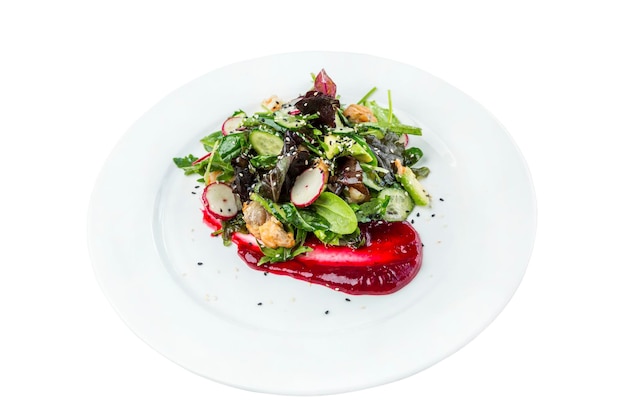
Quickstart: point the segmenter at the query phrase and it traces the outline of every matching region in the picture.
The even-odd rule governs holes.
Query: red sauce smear
[[[239,256],[253,269],[281,275],[285,275],[312,283],[326,286],[334,290],[356,295],[381,295],[393,293],[407,285],[417,274],[421,266],[423,246],[418,233],[408,222],[392,222],[376,221],[360,225],[362,235],[365,239],[365,244],[357,249],[345,247],[326,246],[312,235],[305,244],[314,250],[288,261],[271,264],[256,265],[263,255],[255,240],[251,235],[235,233],[232,241],[237,244]],[[205,223],[215,230],[221,227],[220,222],[205,211],[204,216]]]

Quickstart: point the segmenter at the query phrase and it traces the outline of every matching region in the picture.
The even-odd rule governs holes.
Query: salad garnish
[[[312,251],[307,243],[313,237],[326,247],[340,247],[359,248],[365,244],[361,226],[371,222],[403,222],[416,206],[427,206],[431,200],[420,181],[430,174],[427,167],[417,165],[423,156],[422,150],[409,144],[409,135],[421,135],[420,127],[402,124],[393,111],[391,92],[387,93],[387,108],[370,99],[378,89],[372,88],[357,102],[344,105],[337,94],[337,86],[323,68],[314,78],[311,89],[293,99],[285,101],[274,95],[262,102],[262,109],[251,114],[239,109],[226,118],[221,128],[199,140],[207,154],[199,156],[190,155],[173,158],[175,164],[187,175],[196,175],[205,186],[202,201],[205,211],[222,225],[213,233],[221,236],[225,245],[230,245],[234,232],[253,235],[262,253],[257,265],[285,262]]]

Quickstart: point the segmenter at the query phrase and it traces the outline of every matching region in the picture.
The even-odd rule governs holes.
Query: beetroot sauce
[[[291,277],[331,288],[345,293],[357,295],[381,295],[393,293],[406,285],[417,275],[422,263],[422,245],[418,232],[407,222],[392,222],[377,221],[359,225],[366,244],[355,250],[347,247],[326,246],[312,235],[305,244],[314,250],[288,261],[271,264],[256,265],[263,255],[253,236],[236,232],[231,240],[238,245],[238,255],[253,269]],[[221,227],[220,222],[205,211],[204,216],[205,223],[215,230]]]

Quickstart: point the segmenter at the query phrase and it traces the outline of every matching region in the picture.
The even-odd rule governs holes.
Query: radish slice
[[[238,211],[238,205],[234,194],[230,186],[226,184],[217,182],[208,185],[205,189],[202,196],[202,201],[209,213],[220,220],[225,220],[235,217]]]
[[[230,117],[224,121],[222,125],[222,129],[221,129],[223,134],[226,135],[230,134],[234,132],[240,127],[242,126],[244,118],[240,116],[232,116],[234,117]]]
[[[408,146],[409,138],[408,134],[404,133],[400,136],[400,142],[404,144],[404,147],[406,147]]]
[[[310,168],[301,173],[296,179],[292,188],[290,196],[291,202],[298,208],[306,207],[310,205],[319,197],[323,190],[327,180],[328,171],[318,166]]]

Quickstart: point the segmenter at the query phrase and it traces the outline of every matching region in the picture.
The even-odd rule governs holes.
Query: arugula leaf
[[[384,214],[386,210],[388,204],[390,200],[390,196],[387,196],[383,198],[373,198],[369,201],[358,205],[355,211],[357,218],[360,223],[364,223],[380,219]]]
[[[400,122],[398,118],[393,113],[391,108],[388,109],[381,106],[375,101],[369,101],[364,103],[364,105],[371,109],[373,114],[377,118],[377,123],[380,127],[384,127],[393,132],[399,134],[405,134],[421,135],[423,131],[419,127],[407,125]],[[391,107],[391,99],[390,102]]]
[[[203,146],[207,152],[212,152],[216,145],[218,145],[223,135],[221,131],[216,131],[207,136],[206,136],[200,140],[200,142]]]
[[[277,160],[277,156],[271,155],[257,155],[249,159],[249,161],[252,166],[257,169],[272,169],[276,164]]]
[[[282,210],[285,216],[285,220],[296,228],[304,230],[308,232],[313,232],[317,230],[329,230],[330,226],[326,220],[314,212],[306,209],[298,209],[291,203],[282,204]]]
[[[389,130],[395,133],[402,134],[407,133],[405,134],[409,134],[421,136],[422,134],[422,129],[418,127],[414,126],[407,125],[400,123],[394,123],[387,126]]]
[[[315,230],[313,233],[320,241],[326,245],[335,246],[339,246],[340,244],[339,239],[340,235],[329,230]]]
[[[220,172],[216,179],[219,181],[229,181],[234,175],[234,170],[232,166],[229,161],[224,161],[221,156],[218,152],[213,152],[211,156],[208,160],[206,172]]]
[[[206,171],[208,163],[208,160],[205,160],[199,163],[195,164],[193,163],[199,159],[190,153],[188,156],[182,157],[177,157],[173,158],[173,161],[177,167],[183,169],[185,175],[195,175],[193,174],[203,175]]]
[[[285,213],[280,205],[269,199],[263,198],[260,194],[256,193],[250,193],[250,200],[258,202],[266,211],[278,219],[282,224],[287,222]]]
[[[375,101],[368,101],[370,102],[365,102],[365,106],[370,108],[373,114],[376,118],[379,125],[385,127],[389,126],[393,124],[399,124],[400,122],[398,118],[388,109],[381,106]]]
[[[365,240],[362,236],[359,227],[355,231],[350,234],[344,235],[336,233],[330,231],[318,230],[315,231],[314,234],[320,241],[326,245],[333,246],[347,246],[355,249],[365,244]]]
[[[427,177],[429,175],[430,171],[430,169],[429,168],[424,166],[425,167],[412,168],[412,170],[416,176],[418,180],[420,180]]]
[[[306,241],[307,232],[301,229],[296,229],[296,236],[294,237],[296,244],[291,248],[286,248],[282,247],[274,248],[265,247],[260,245],[262,251],[264,255],[257,263],[257,265],[262,265],[266,263],[270,263],[283,262],[292,259],[301,254],[312,251],[312,248],[304,245],[305,239]]]
[[[222,221],[221,224],[221,228],[213,232],[212,235],[215,236],[221,235],[222,237],[224,246],[229,246],[232,242],[232,235],[237,232],[248,233],[243,215],[240,211],[234,218]]]

